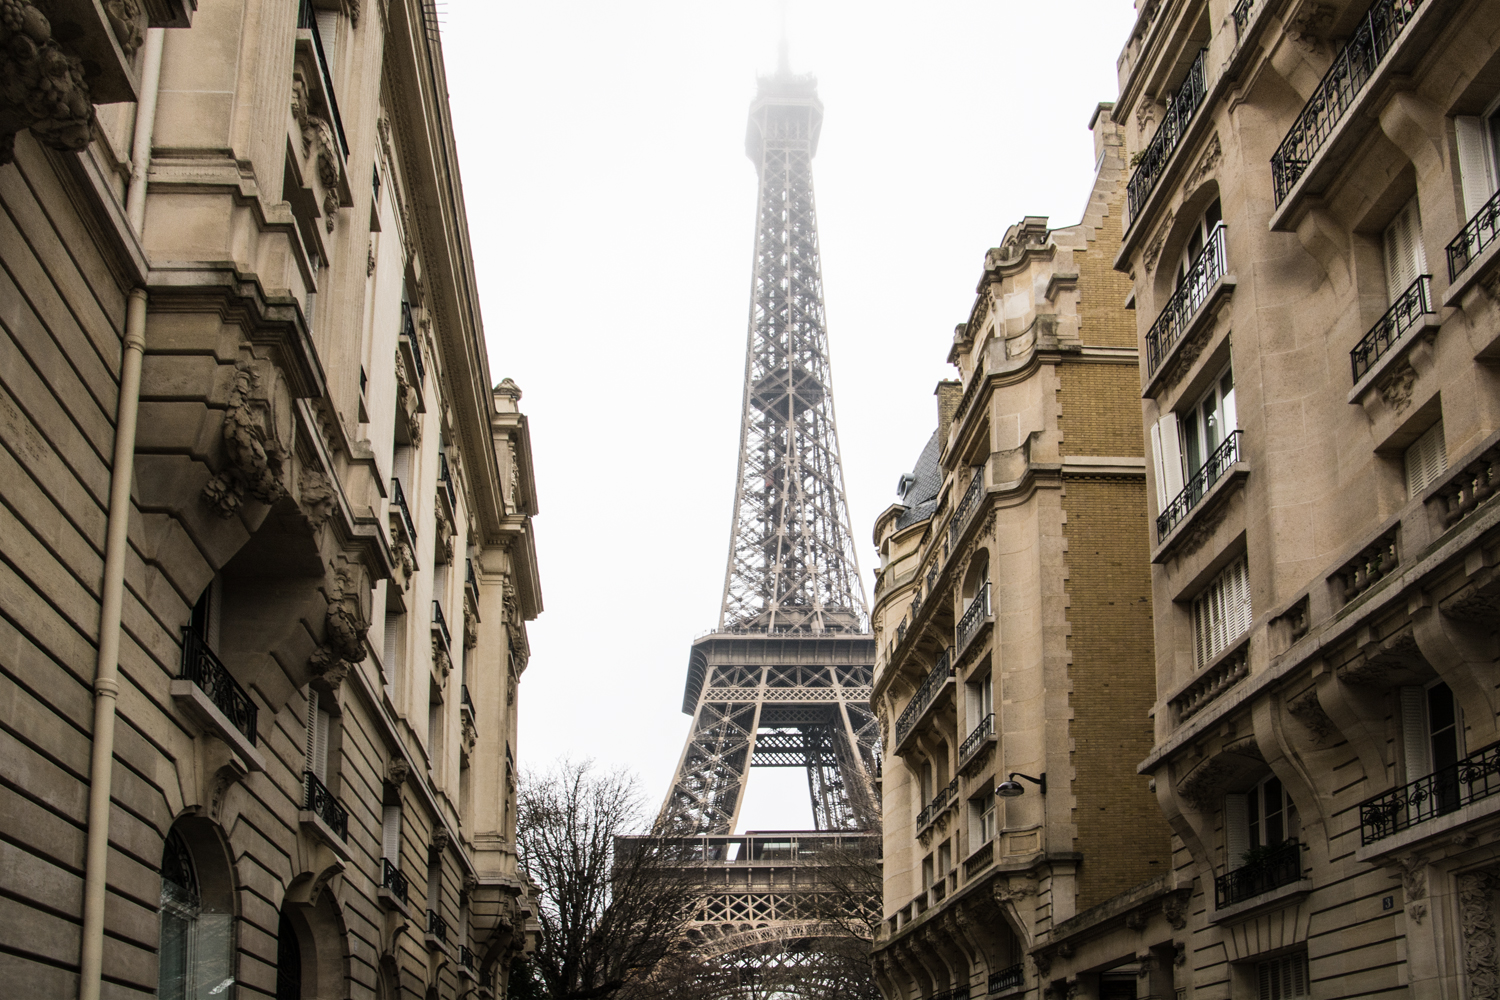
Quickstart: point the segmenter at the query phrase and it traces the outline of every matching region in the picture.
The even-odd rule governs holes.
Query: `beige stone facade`
[[[1059,230],[1032,216],[1010,228],[1001,247],[988,251],[969,320],[958,328],[950,357],[961,379],[938,384],[938,430],[874,531],[881,558],[873,619],[878,651],[873,702],[883,724],[884,924],[873,954],[880,987],[888,998],[1036,996],[1067,969],[1026,961],[1061,933],[1127,893],[1158,898],[1170,865],[1169,831],[1135,763],[1152,745],[1148,712],[1154,699],[1149,559],[1144,532],[1146,476],[1136,405],[1139,381],[1135,328],[1125,307],[1130,285],[1112,268],[1119,246],[1126,166],[1123,131],[1103,104],[1092,119],[1099,168],[1082,222]]]
[[[1145,1],[1121,59],[1118,110],[1134,165],[1119,268],[1130,275],[1141,347],[1157,668],[1154,747],[1143,764],[1173,831],[1172,899],[1186,905],[1171,933],[1179,995],[1204,1000],[1233,997],[1494,997],[1500,751],[1495,750],[1500,511],[1493,500],[1500,429],[1500,338],[1495,251],[1500,5],[1486,0],[1287,0]]]
[[[6,0],[0,30],[8,77],[34,89],[0,98],[0,464],[0,668],[4,773],[0,783],[0,994],[19,997],[413,998],[502,997],[511,959],[525,944],[528,902],[513,853],[517,686],[528,657],[526,626],[542,605],[530,520],[537,507],[527,420],[510,379],[491,386],[447,100],[441,42],[423,0],[121,0]]]

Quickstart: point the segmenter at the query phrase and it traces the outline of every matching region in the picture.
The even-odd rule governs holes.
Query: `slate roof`
[[[915,478],[900,501],[908,508],[897,517],[896,528],[901,529],[930,517],[936,509],[938,496],[944,479],[938,463],[941,450],[938,431],[934,431],[920,454],[912,473]]]

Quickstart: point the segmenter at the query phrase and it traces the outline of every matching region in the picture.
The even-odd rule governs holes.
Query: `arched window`
[[[226,863],[206,849],[195,852],[189,843],[196,837],[186,837],[178,826],[168,833],[163,851],[159,913],[160,928],[158,996],[164,1000],[195,1000],[226,995],[234,982],[232,896]]]
[[[278,932],[277,967],[276,974],[276,1000],[301,1000],[303,978],[301,948],[297,935],[284,910],[280,917]]]

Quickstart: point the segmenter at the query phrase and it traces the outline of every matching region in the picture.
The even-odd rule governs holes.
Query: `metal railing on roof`
[[[1373,75],[1421,4],[1423,0],[1376,0],[1363,17],[1353,36],[1339,53],[1271,159],[1276,204],[1280,205],[1330,137],[1360,91]]]
[[[1162,123],[1141,155],[1139,162],[1127,185],[1129,224],[1134,224],[1149,197],[1164,173],[1165,169],[1207,93],[1205,67],[1207,52],[1205,48],[1200,50],[1177,91],[1168,103]]]

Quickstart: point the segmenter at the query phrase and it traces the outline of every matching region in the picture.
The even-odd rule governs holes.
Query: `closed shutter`
[[[401,845],[402,807],[398,805],[385,805],[383,811],[382,840],[382,856],[390,861],[393,867],[400,869]]]
[[[1460,116],[1454,118],[1463,197],[1463,209],[1465,218],[1472,218],[1494,193],[1495,187],[1483,120],[1476,116]]]
[[[1275,959],[1257,964],[1257,974],[1260,1000],[1287,1000],[1310,996],[1306,954],[1301,951]]]
[[[309,689],[308,707],[306,759],[306,770],[311,771],[320,781],[327,782],[328,734],[330,723],[329,713],[319,707],[319,696],[317,691]]]
[[[403,615],[387,611],[385,618],[384,632],[383,663],[387,671],[394,675],[397,667],[399,658]]]
[[[1427,694],[1424,688],[1415,686],[1400,687],[1400,698],[1403,756],[1406,770],[1406,782],[1411,782],[1431,774],[1431,750],[1427,721]]]
[[[327,59],[330,76],[336,76],[336,69],[338,65],[338,47],[340,39],[341,16],[338,11],[324,10],[317,10],[315,14],[319,38],[324,55]]]
[[[1169,412],[1151,427],[1153,458],[1155,469],[1159,512],[1164,511],[1168,505],[1183,490],[1182,458],[1177,414]]]
[[[1246,794],[1236,793],[1225,795],[1224,816],[1224,830],[1226,853],[1225,872],[1232,871],[1244,865],[1244,856],[1250,848],[1248,816],[1248,799]]]
[[[1408,494],[1409,498],[1416,498],[1434,483],[1447,466],[1446,448],[1442,423],[1441,420],[1424,433],[1406,450],[1405,460]]]
[[[1199,668],[1203,667],[1249,629],[1252,621],[1252,611],[1247,564],[1243,555],[1219,574],[1194,601],[1193,610],[1196,649]]]
[[[1413,198],[1399,211],[1387,228],[1383,238],[1388,288],[1388,301],[1394,303],[1426,269],[1425,251],[1422,244],[1417,199]]]

